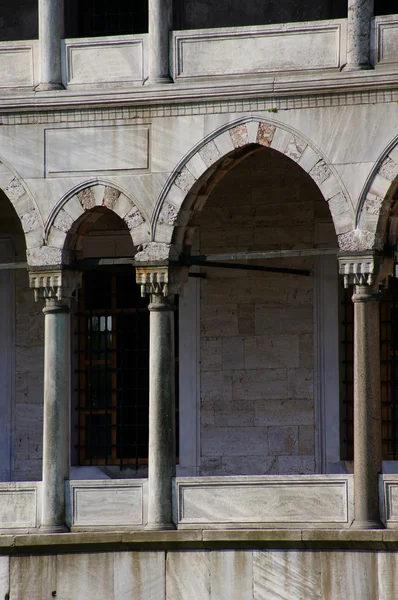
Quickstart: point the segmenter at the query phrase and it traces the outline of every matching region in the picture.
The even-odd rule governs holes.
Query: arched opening
[[[149,320],[146,298],[141,298],[139,287],[136,283],[134,268],[129,264],[115,264],[101,265],[99,259],[121,259],[134,256],[135,252],[130,232],[126,224],[116,213],[105,207],[98,207],[85,212],[73,226],[66,241],[68,248],[74,252],[76,261],[75,266],[83,270],[82,287],[78,290],[72,311],[73,353],[72,369],[74,384],[72,419],[72,466],[97,467],[95,477],[133,477],[146,474],[148,452]],[[72,477],[79,477],[79,473],[73,473]]]
[[[254,270],[200,267],[200,359],[199,363],[200,395],[200,471],[202,475],[308,474],[327,470],[340,460],[339,415],[339,348],[338,329],[339,291],[337,261],[334,255],[301,258],[295,257],[240,261],[253,267],[271,266],[311,271],[308,275],[265,272]],[[213,188],[202,211],[195,214],[188,227],[196,229],[197,245],[191,253],[201,255],[262,251],[337,248],[337,240],[328,205],[312,178],[291,159],[274,150],[257,148],[226,174]],[[196,202],[190,197],[191,207]]]
[[[89,37],[139,34],[148,32],[148,0],[141,0],[133,2],[130,0],[70,0],[65,4],[66,14],[66,32],[67,37]]]

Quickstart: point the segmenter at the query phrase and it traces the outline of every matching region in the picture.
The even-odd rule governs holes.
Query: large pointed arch
[[[210,134],[192,149],[180,162],[170,176],[156,204],[151,223],[151,234],[153,242],[173,243],[179,247],[186,242],[190,221],[194,213],[202,209],[211,191],[220,179],[241,160],[249,154],[267,147],[280,152],[300,165],[316,183],[328,203],[337,236],[345,235],[354,228],[354,210],[349,196],[340,179],[327,159],[313,144],[300,133],[276,122],[255,117],[247,117],[228,124]]]

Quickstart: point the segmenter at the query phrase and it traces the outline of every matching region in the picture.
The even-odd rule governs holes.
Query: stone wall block
[[[1,556],[0,559],[0,598],[6,598],[10,590],[10,556]]]
[[[304,141],[300,139],[293,135],[286,148],[285,154],[290,158],[296,162],[300,162],[299,161],[307,145]]]
[[[26,247],[29,248],[35,248],[40,247],[43,243],[43,232],[41,228],[40,226],[40,228],[36,228],[31,231],[25,234]]]
[[[201,400],[205,402],[213,401],[215,402],[232,397],[232,376],[230,373],[220,372],[203,372],[201,376]]]
[[[384,198],[387,194],[391,186],[391,181],[385,177],[379,174],[377,174],[375,178],[374,178],[370,187],[369,192],[374,195]]]
[[[321,556],[319,552],[286,550],[253,551],[253,569],[254,599],[259,600],[320,600],[322,598],[333,600],[329,595],[321,596]]]
[[[78,554],[66,554],[57,556],[57,591],[56,598],[60,600],[68,600],[72,598],[83,598],[86,600],[107,600],[115,598],[113,593],[114,587],[114,553],[104,553]],[[46,597],[51,598],[51,594]]]
[[[199,154],[206,166],[208,168],[218,161],[221,157],[220,153],[217,147],[214,142],[215,141],[210,141],[199,150]]]
[[[261,145],[266,147],[270,147],[276,130],[276,126],[266,123],[260,121],[258,128],[257,134],[257,138],[256,142]]]
[[[268,427],[215,427],[202,430],[201,441],[201,454],[204,456],[240,456],[248,454],[254,455],[263,456],[268,454]]]
[[[269,333],[277,333],[284,334],[288,332],[295,332],[296,334],[307,333],[311,333],[313,325],[312,306],[288,307],[274,307],[266,305],[262,305],[258,304],[255,309],[255,331],[257,335]]]
[[[339,246],[342,251],[360,251],[370,249],[381,250],[384,248],[385,238],[384,234],[380,234],[369,231],[360,231],[356,230],[344,234],[340,234],[338,237]]]
[[[313,179],[319,188],[331,175],[331,173],[325,162],[321,160],[312,168],[309,174]]]
[[[230,399],[226,399],[214,403],[214,415],[215,425],[218,427],[246,427],[255,425],[254,418],[254,402],[250,400],[244,399],[233,401]]]
[[[298,426],[287,426],[285,427],[269,427],[268,430],[269,455],[285,455],[289,456],[298,454]]]
[[[135,600],[165,600],[165,590],[166,586],[165,577],[165,567],[166,563],[165,552],[159,551],[154,552],[115,552],[113,556],[114,558],[114,590],[113,595],[110,600],[127,600],[131,598]]]
[[[255,331],[254,307],[254,303],[242,303],[238,305],[238,330],[240,334],[254,335]]]
[[[210,553],[203,551],[168,551],[166,557],[166,600],[210,600]]]
[[[384,202],[384,199],[368,192],[364,206],[364,212],[370,215],[380,216],[388,214],[388,209]]]
[[[254,455],[243,455],[245,456],[226,457],[222,457],[222,466],[218,474],[227,475],[274,475],[278,473],[277,468],[277,457],[269,457]]]
[[[294,398],[313,398],[313,369],[305,369],[299,368],[297,369],[289,369],[288,374],[288,389],[289,397]]]
[[[351,550],[344,552],[334,552],[320,553],[322,576],[321,588],[322,598],[330,598],[330,600],[337,600],[343,597],[358,598],[362,600],[373,600],[378,597],[377,584],[377,552],[372,552],[364,553]]]
[[[346,212],[338,215],[333,215],[333,220],[335,228],[336,234],[339,235],[343,234],[348,233],[352,230],[353,224],[353,219],[351,211]]]
[[[26,191],[20,180],[16,177],[5,187],[4,191],[7,196],[13,204],[20,198],[25,195]]]
[[[333,174],[320,185],[320,189],[324,197],[324,199],[328,201],[335,196],[340,195],[345,199],[345,197],[341,191],[341,187],[337,178]],[[349,210],[348,202],[345,210]],[[330,207],[331,211],[333,209]]]
[[[186,164],[186,167],[190,173],[194,176],[196,180],[200,179],[204,175],[208,168],[208,166],[204,159],[198,151],[190,159]],[[214,140],[213,143],[217,151],[217,154],[220,158],[221,154]]]
[[[95,201],[95,205],[98,206],[103,206],[104,204],[104,200],[105,186],[103,185],[95,185],[93,186],[92,187],[93,194]]]
[[[232,128],[229,131],[233,144],[235,148],[239,148],[244,146],[248,144],[249,142],[248,134],[246,124],[242,124]]]
[[[268,335],[254,336],[246,337],[244,345],[245,349],[245,369],[282,369],[288,367],[290,368],[299,366],[299,339],[297,334],[269,334]]]
[[[106,186],[104,191],[103,198],[103,205],[111,210],[114,210],[117,201],[121,194],[121,192],[115,188],[114,188],[110,186]]]
[[[195,184],[197,180],[188,169],[187,167],[184,167],[178,175],[175,180],[175,185],[183,191],[183,192],[188,193]]]
[[[234,146],[232,138],[228,130],[214,138],[214,142],[220,152],[220,156],[225,156],[234,150],[235,146]]]
[[[379,175],[391,182],[395,181],[398,176],[398,165],[391,157],[387,157],[382,164],[378,172]]]
[[[222,371],[222,338],[202,338],[201,345],[201,351],[200,356],[201,368],[202,372],[207,371]]]
[[[14,598],[17,600],[27,599],[32,600],[41,600],[54,598],[53,592],[57,592],[56,567],[57,557],[45,555],[43,556],[19,556],[11,557],[10,562],[10,588],[11,592],[10,599]],[[58,593],[56,598],[63,598]]]
[[[322,158],[308,145],[303,152],[299,160],[299,164],[308,174],[312,169]]]
[[[89,210],[95,207],[96,203],[95,202],[95,198],[93,192],[93,187],[89,187],[84,189],[77,194],[77,196],[84,210]]]
[[[302,425],[298,427],[298,453],[301,455],[310,455],[315,454],[315,431],[313,425]]]
[[[210,476],[219,475],[222,471],[222,456],[215,457],[211,457],[201,456],[200,475],[203,476]]]
[[[247,400],[280,399],[287,398],[288,394],[286,370],[280,368],[266,369],[253,369],[242,371],[234,371],[232,377],[232,396],[234,400],[246,399]]]
[[[48,245],[53,248],[58,248],[62,250],[65,244],[66,237],[67,235],[65,232],[53,227],[50,231],[48,238]]]
[[[313,425],[313,401],[309,399],[266,399],[255,401],[254,405],[255,413],[255,423],[259,426],[286,426]]]
[[[22,215],[21,220],[22,228],[25,233],[28,233],[38,228],[40,229],[40,225],[38,221],[36,211],[32,210]]]
[[[131,210],[124,218],[124,222],[125,222],[129,230],[131,230],[135,229],[141,225],[143,222],[144,224],[144,219],[138,209],[138,208],[135,207],[131,209]]]
[[[252,582],[253,568],[252,559],[253,555],[252,551],[211,551],[211,600],[253,600]]]
[[[280,152],[285,153],[287,147],[291,139],[291,133],[288,131],[278,126],[275,131],[271,145],[272,148]]]
[[[304,475],[308,474],[309,475],[314,474],[315,470],[315,461],[314,456],[278,456],[278,473],[282,475],[298,475],[302,474]]]
[[[63,232],[68,233],[71,228],[73,224],[73,219],[65,210],[61,209],[58,213],[54,221],[53,226]]]
[[[161,210],[159,216],[159,221],[168,224],[173,225],[177,224],[179,213],[178,208],[172,204],[168,202],[164,202]]]
[[[73,222],[80,218],[84,213],[84,208],[79,200],[76,195],[70,198],[63,206],[63,210],[72,218]]]
[[[314,345],[313,336],[311,332],[306,334],[299,334],[299,368],[313,368],[314,362]]]
[[[123,219],[124,219],[129,212],[134,208],[135,208],[130,199],[123,194],[120,194],[114,206],[114,212]]]
[[[201,312],[201,329],[202,335],[214,337],[215,336],[236,336],[238,333],[238,325],[237,304],[228,304],[221,306],[204,306]]]
[[[223,370],[230,370],[243,369],[245,360],[244,357],[244,337],[223,337],[222,342],[222,362]]]

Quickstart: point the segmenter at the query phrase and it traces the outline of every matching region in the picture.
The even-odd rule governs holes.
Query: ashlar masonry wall
[[[292,474],[313,473],[315,469],[314,414],[313,290],[315,277],[247,271],[206,268],[207,280],[201,280],[200,314],[201,330],[201,475],[260,474]],[[295,163],[277,152],[265,150],[248,158],[226,176],[212,193],[199,219],[200,253],[277,249],[312,248],[314,241],[314,226],[317,219],[328,219],[328,208],[315,184]],[[261,262],[266,265],[312,269],[312,259],[285,259]]]

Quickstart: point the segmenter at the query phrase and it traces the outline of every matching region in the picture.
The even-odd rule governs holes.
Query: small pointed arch
[[[371,172],[365,184],[360,197],[356,214],[356,249],[360,250],[371,249],[382,250],[386,245],[390,247],[397,243],[398,231],[398,135],[382,153]]]
[[[189,224],[194,214],[201,211],[210,193],[218,182],[238,163],[252,153],[268,148],[280,152],[301,166],[316,183],[328,204],[337,235],[343,235],[352,230],[354,223],[354,210],[347,191],[327,159],[311,142],[300,133],[291,128],[276,122],[255,117],[247,117],[228,124],[212,133],[193,148],[180,162],[169,178],[156,204],[151,223],[152,240],[173,243],[180,247],[188,242],[190,231]]]
[[[59,252],[63,261],[68,261],[71,255],[70,251],[73,244],[73,237],[77,232],[77,228],[86,220],[93,223],[104,211],[111,211],[123,221],[130,234],[134,246],[148,242],[150,238],[149,226],[146,217],[131,197],[121,188],[116,184],[104,181],[94,180],[80,185],[68,192],[56,205],[48,217],[45,227],[45,240],[47,247]]]

